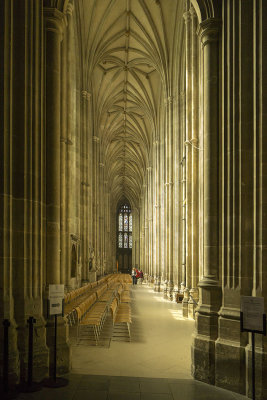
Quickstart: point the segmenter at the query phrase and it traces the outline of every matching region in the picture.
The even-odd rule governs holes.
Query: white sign
[[[263,331],[264,329],[263,325],[264,303],[264,298],[262,297],[245,296],[241,296],[241,310],[243,313],[243,328],[248,330],[255,331]]]
[[[50,284],[49,287],[49,298],[50,302],[49,313],[51,315],[62,314],[62,301],[64,297],[64,285],[62,284]]]

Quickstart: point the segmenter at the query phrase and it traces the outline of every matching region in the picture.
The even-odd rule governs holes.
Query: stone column
[[[65,22],[64,15],[56,9],[44,8],[46,41],[46,218],[47,222],[46,226],[47,230],[46,243],[46,285],[60,283],[60,141],[61,127],[60,123],[61,109],[60,95],[61,93],[61,44]],[[68,372],[70,367],[70,352],[68,344],[68,331],[64,319],[58,318],[58,369],[59,373]],[[53,341],[54,337],[53,328],[53,320],[49,319],[47,323],[47,344],[50,350],[50,371],[52,371],[53,365]]]
[[[179,191],[180,187],[179,177],[180,171],[180,157],[181,149],[179,145],[180,138],[179,115],[179,104],[177,94],[173,98],[173,108],[172,112],[173,126],[172,155],[173,182],[173,290],[172,299],[175,303],[177,300],[177,296],[179,289],[179,268],[180,248],[179,243],[180,239],[179,235],[180,223],[179,224],[180,209],[179,205],[180,195]]]
[[[82,282],[86,283],[88,280],[89,259],[90,253],[89,255],[88,224],[88,197],[89,192],[88,161],[88,154],[87,149],[89,148],[88,137],[88,103],[90,98],[90,94],[85,90],[83,90],[81,100],[81,146],[80,150],[81,158],[81,256],[82,260],[81,269],[81,276],[75,278],[82,278]]]
[[[174,231],[173,228],[173,215],[174,217],[173,209],[174,205],[173,192],[173,96],[169,96],[167,100],[167,123],[168,127],[167,134],[166,157],[167,155],[166,163],[166,167],[167,179],[165,183],[166,187],[166,207],[167,215],[166,213],[167,229],[167,264],[168,268],[167,287],[167,296],[171,301],[173,298],[173,290],[174,286],[173,277],[173,235]]]
[[[159,177],[160,173],[160,163],[159,144],[159,140],[155,140],[153,144],[154,146],[153,150],[154,150],[154,180],[155,180],[154,187],[155,196],[154,201],[154,235],[155,233],[154,242],[154,250],[155,254],[154,255],[155,269],[154,286],[154,290],[158,292],[160,291],[160,233],[160,181]]]
[[[85,150],[86,154],[85,161],[85,204],[84,202],[85,210],[85,235],[86,239],[85,244],[85,264],[83,265],[82,278],[86,284],[89,282],[89,266],[90,252],[91,244],[90,246],[91,236],[91,202],[92,202],[91,197],[91,177],[92,173],[91,164],[90,150],[91,146],[90,127],[89,123],[91,116],[90,111],[91,113],[91,93],[87,92],[86,98],[85,113],[86,111],[85,120],[85,131],[86,139]]]
[[[192,214],[191,221],[191,252],[192,250],[191,259],[192,270],[191,275],[191,287],[189,291],[188,314],[189,317],[194,318],[194,313],[198,300],[198,291],[197,286],[199,275],[199,227],[198,218],[199,220],[199,200],[198,177],[199,169],[198,158],[199,150],[198,145],[199,141],[198,139],[199,121],[198,117],[199,103],[199,93],[198,86],[199,88],[198,57],[198,48],[197,25],[198,25],[196,13],[193,7],[190,8],[191,20],[191,47],[192,51],[191,58],[191,72],[192,98],[191,96],[192,104],[191,109],[192,125],[191,123],[192,129],[190,142],[191,144],[191,159],[192,163],[191,168],[192,168],[191,175],[191,200],[192,198],[191,207]]]
[[[61,86],[60,82],[61,70],[61,43],[63,35],[64,23],[63,14],[56,9],[44,9],[46,28],[46,129],[46,198],[46,218],[47,222],[46,255],[47,270],[46,273],[46,283],[60,283],[60,132],[61,128],[60,123],[60,102]]]
[[[152,220],[153,212],[151,204],[152,205],[153,204],[152,189],[153,185],[152,184],[152,167],[150,166],[148,167],[147,168],[147,223],[148,231],[147,229],[148,235],[148,265],[150,280],[152,284],[154,280],[153,267],[153,218]]]
[[[181,153],[182,156],[180,162],[180,177],[181,183],[180,188],[180,195],[181,201],[179,202],[180,206],[181,223],[180,236],[180,241],[179,239],[181,256],[180,259],[180,289],[183,293],[186,286],[186,158],[185,145],[184,145],[186,129],[185,128],[185,119],[186,121],[185,112],[185,94],[183,91],[180,95],[180,131],[182,132],[180,141]]]
[[[165,215],[165,210],[166,206],[165,203],[166,201],[165,190],[165,139],[164,134],[165,136],[165,130],[163,122],[164,120],[163,113],[165,113],[165,108],[163,104],[160,109],[160,112],[162,116],[161,121],[160,131],[161,133],[159,150],[160,148],[160,181],[159,179],[160,185],[160,205],[161,203],[160,212],[160,228],[161,226],[160,233],[160,265],[159,269],[160,273],[160,290],[164,293],[164,289],[166,292],[166,260],[165,256],[166,250],[164,245],[166,236],[165,229],[166,231],[165,220],[166,216]]]
[[[203,80],[204,100],[203,98],[204,150],[204,227],[203,231],[204,239],[203,276],[199,283],[200,293],[199,307],[197,308],[196,321],[197,332],[194,339],[193,348],[193,358],[192,373],[195,378],[206,382],[214,384],[215,378],[215,341],[218,335],[218,311],[221,305],[221,287],[219,281],[219,272],[218,268],[219,262],[219,249],[218,226],[219,222],[218,213],[218,198],[219,194],[218,187],[218,140],[219,130],[218,107],[218,35],[220,28],[220,22],[210,19],[201,23],[201,32],[200,32],[203,49],[204,73]]]
[[[60,243],[60,282],[66,285],[66,261],[68,256],[67,237],[67,214],[66,193],[67,169],[66,165],[67,155],[67,146],[68,142],[67,137],[67,69],[68,36],[69,35],[65,35],[61,48],[61,86],[61,129],[60,143],[61,141],[60,150]]]
[[[74,34],[72,13],[73,11],[73,5],[69,3],[67,9],[67,28],[63,43],[66,39],[67,47],[66,61],[61,62],[66,62],[66,77],[67,81],[66,86],[66,127],[67,131],[64,137],[65,159],[65,172],[66,176],[65,181],[64,197],[65,209],[65,227],[66,231],[65,235],[65,255],[61,262],[63,268],[65,268],[65,287],[67,291],[73,289],[73,282],[71,278],[71,253],[73,242],[71,235],[75,234],[79,244],[80,234],[80,227],[77,223],[77,217],[80,211],[80,168],[73,168],[76,166],[79,146],[80,130],[76,125],[79,120],[79,111],[80,107],[76,107],[80,104],[80,93],[78,89],[76,92],[75,67],[73,64]],[[60,250],[62,255],[64,248]]]
[[[95,254],[96,262],[96,267],[98,267],[99,259],[99,228],[100,230],[99,221],[99,161],[100,153],[99,151],[100,141],[99,137],[95,136],[93,136],[93,160],[94,182],[94,187],[95,191],[94,196],[93,210],[94,220],[94,235],[93,246]]]
[[[104,210],[105,206],[104,185],[104,168],[105,166],[103,162],[99,162],[99,174],[100,180],[99,178],[100,189],[99,187],[100,193],[99,202],[100,208],[99,206],[100,211],[99,220],[100,229],[99,236],[100,256],[100,275],[103,275],[103,269],[105,256],[104,245],[104,239],[105,235],[104,226]]]
[[[190,142],[192,129],[192,116],[191,112],[192,108],[192,76],[191,61],[192,47],[191,49],[192,41],[192,24],[190,11],[187,11],[184,15],[185,22],[186,48],[186,139],[185,143],[186,147],[185,151],[186,159],[185,157],[186,167],[186,195],[185,202],[186,228],[185,232],[186,238],[186,286],[184,290],[183,309],[183,316],[188,318],[188,313],[189,291],[191,287],[192,250],[192,215],[191,210],[192,200],[191,196],[192,184],[192,180],[191,176],[192,172],[192,150]]]

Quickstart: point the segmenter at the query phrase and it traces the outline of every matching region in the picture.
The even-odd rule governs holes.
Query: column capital
[[[219,19],[210,18],[201,23],[200,24],[200,28],[199,33],[201,41],[204,47],[207,43],[219,41],[218,40],[218,38],[222,23]]]
[[[183,15],[184,21],[185,19],[185,24],[189,23],[191,20],[191,14],[189,9],[188,11],[186,11]]]
[[[164,99],[164,103],[165,107],[168,106],[168,105],[173,103],[174,97],[173,96],[169,96]]]
[[[46,31],[51,32],[58,33],[61,37],[61,41],[63,38],[63,33],[66,26],[66,16],[60,11],[56,8],[44,7],[44,11],[45,25]]]
[[[194,7],[191,6],[189,10],[189,12],[191,16],[192,20],[194,17],[197,17],[197,15]]]
[[[94,142],[99,143],[100,142],[100,138],[96,136],[93,136],[92,138]]]
[[[82,98],[84,98],[84,99],[89,101],[89,100],[91,97],[91,93],[90,93],[86,90],[82,90],[81,95],[82,93]]]
[[[74,8],[74,5],[72,3],[68,3],[66,11],[66,13],[68,16],[72,16]]]

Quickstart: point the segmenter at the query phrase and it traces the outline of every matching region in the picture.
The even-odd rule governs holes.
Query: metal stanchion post
[[[14,388],[10,388],[9,383],[9,345],[8,330],[10,326],[10,322],[8,319],[4,319],[3,322],[4,330],[3,351],[3,374],[0,391],[1,396],[4,400],[13,399],[17,397],[18,393]]]
[[[6,394],[7,393],[9,389],[8,378],[8,367],[9,369],[8,362],[8,328],[10,327],[10,323],[9,320],[5,319],[3,322],[4,330],[4,344],[3,359],[4,357],[3,364],[3,390]]]
[[[54,364],[53,377],[48,378],[43,381],[43,385],[46,387],[55,388],[67,386],[68,382],[68,379],[60,377],[57,377],[57,313],[53,316],[55,317],[54,322]]]
[[[19,390],[22,392],[34,392],[38,391],[42,389],[42,384],[38,383],[32,381],[33,367],[33,324],[36,323],[36,319],[32,317],[30,317],[27,321],[29,325],[29,332],[28,353],[28,379],[27,383],[23,383],[19,386]]]
[[[252,334],[252,399],[255,400],[255,336],[254,332],[250,333]]]

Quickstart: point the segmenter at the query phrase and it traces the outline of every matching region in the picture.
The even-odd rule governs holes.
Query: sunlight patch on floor
[[[178,310],[168,309],[168,310],[171,314],[174,319],[177,320],[187,320],[187,319],[183,317],[182,312],[182,310]]]

